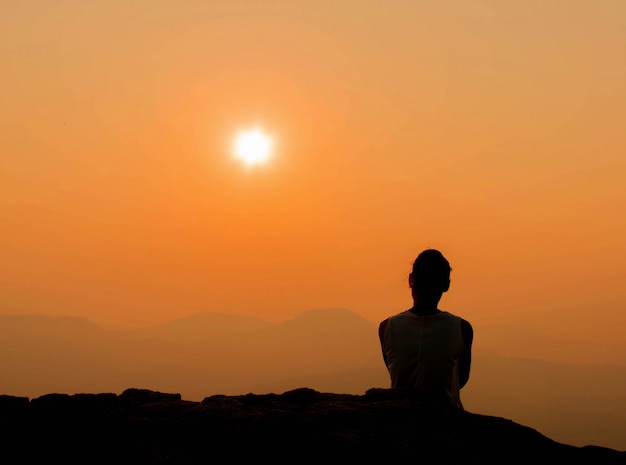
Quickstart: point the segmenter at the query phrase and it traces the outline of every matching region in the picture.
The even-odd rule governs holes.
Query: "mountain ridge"
[[[181,392],[185,399],[198,400],[207,395],[237,395],[253,392],[264,394],[282,392],[304,386],[321,391],[361,395],[368,389],[389,386],[389,380],[382,359],[375,325],[348,309],[314,309],[280,323],[259,323],[256,319],[246,330],[238,331],[235,325],[221,335],[217,324],[209,334],[198,326],[196,332],[179,331],[167,332],[167,326],[160,332],[104,329],[69,318],[67,326],[47,317],[27,317],[25,321],[36,319],[40,322],[38,331],[28,331],[28,325],[7,325],[7,321],[22,318],[0,315],[0,372],[7,374],[0,378],[0,394],[35,397],[51,393],[77,393],[118,392],[130,385],[149,388],[165,392]],[[482,343],[490,337],[479,329],[475,342],[472,375],[462,394],[465,406],[476,411],[509,418],[540,429],[558,440],[578,444],[591,443],[626,450],[626,441],[622,433],[626,427],[626,367],[605,364],[568,364],[531,358],[515,357],[505,351],[500,354]],[[55,331],[57,327],[76,328],[72,330]],[[41,329],[51,322],[50,331]],[[525,340],[526,345],[533,345],[534,340]],[[248,330],[256,325],[260,326],[258,330]]]

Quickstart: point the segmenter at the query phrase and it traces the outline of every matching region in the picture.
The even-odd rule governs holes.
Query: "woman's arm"
[[[470,323],[462,318],[461,323],[461,328],[465,349],[460,357],[459,364],[459,380],[461,388],[465,386],[468,381],[470,376],[472,356],[473,333],[473,329]]]
[[[383,343],[385,330],[388,322],[388,318],[387,318],[380,323],[378,331],[381,348],[384,362],[387,367],[388,365],[388,361],[386,355],[384,351],[384,347]]]

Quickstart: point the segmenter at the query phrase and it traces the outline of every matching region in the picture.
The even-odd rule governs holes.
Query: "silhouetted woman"
[[[463,408],[460,397],[460,390],[469,381],[471,362],[471,351],[473,339],[473,329],[470,323],[460,317],[439,309],[438,305],[443,293],[449,290],[451,269],[448,261],[438,250],[428,249],[420,253],[414,262],[409,278],[409,285],[412,291],[413,307],[384,320],[379,324],[379,336],[384,360],[390,375],[392,388],[405,388],[413,390],[423,399],[437,403]]]

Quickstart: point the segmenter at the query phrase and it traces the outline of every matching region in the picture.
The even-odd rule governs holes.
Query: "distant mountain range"
[[[388,387],[389,381],[381,356],[376,324],[345,308],[310,310],[281,323],[275,324],[250,316],[205,312],[160,325],[133,330],[110,330],[101,328],[85,318],[67,317],[0,315],[0,393],[32,398],[51,393],[119,393],[130,387],[180,393],[184,399],[197,401],[214,394],[230,395],[276,393],[306,387],[322,392],[362,394],[371,388]],[[575,356],[558,361],[560,356],[576,353],[575,342],[558,341],[521,328],[478,328],[476,332],[472,377],[461,395],[468,411],[508,418],[536,429],[560,442],[578,445],[591,444],[626,451],[626,366],[595,356],[573,364]],[[605,350],[588,346],[586,353]],[[611,352],[616,360],[621,349]],[[601,359],[608,363],[590,363]]]

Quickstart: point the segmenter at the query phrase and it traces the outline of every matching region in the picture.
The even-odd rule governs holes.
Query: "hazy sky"
[[[591,334],[621,340],[624,326],[626,242],[626,2],[619,0],[493,1],[345,0],[341,1],[21,0],[0,5],[0,313],[82,314],[105,324],[150,324],[205,311],[247,313],[276,322],[314,308],[346,307],[375,322],[412,305],[406,279],[413,259],[425,247],[439,248],[453,264],[452,287],[441,306],[476,322],[547,325],[555,331]],[[274,137],[274,155],[267,164],[249,169],[233,158],[234,134],[257,125]]]

